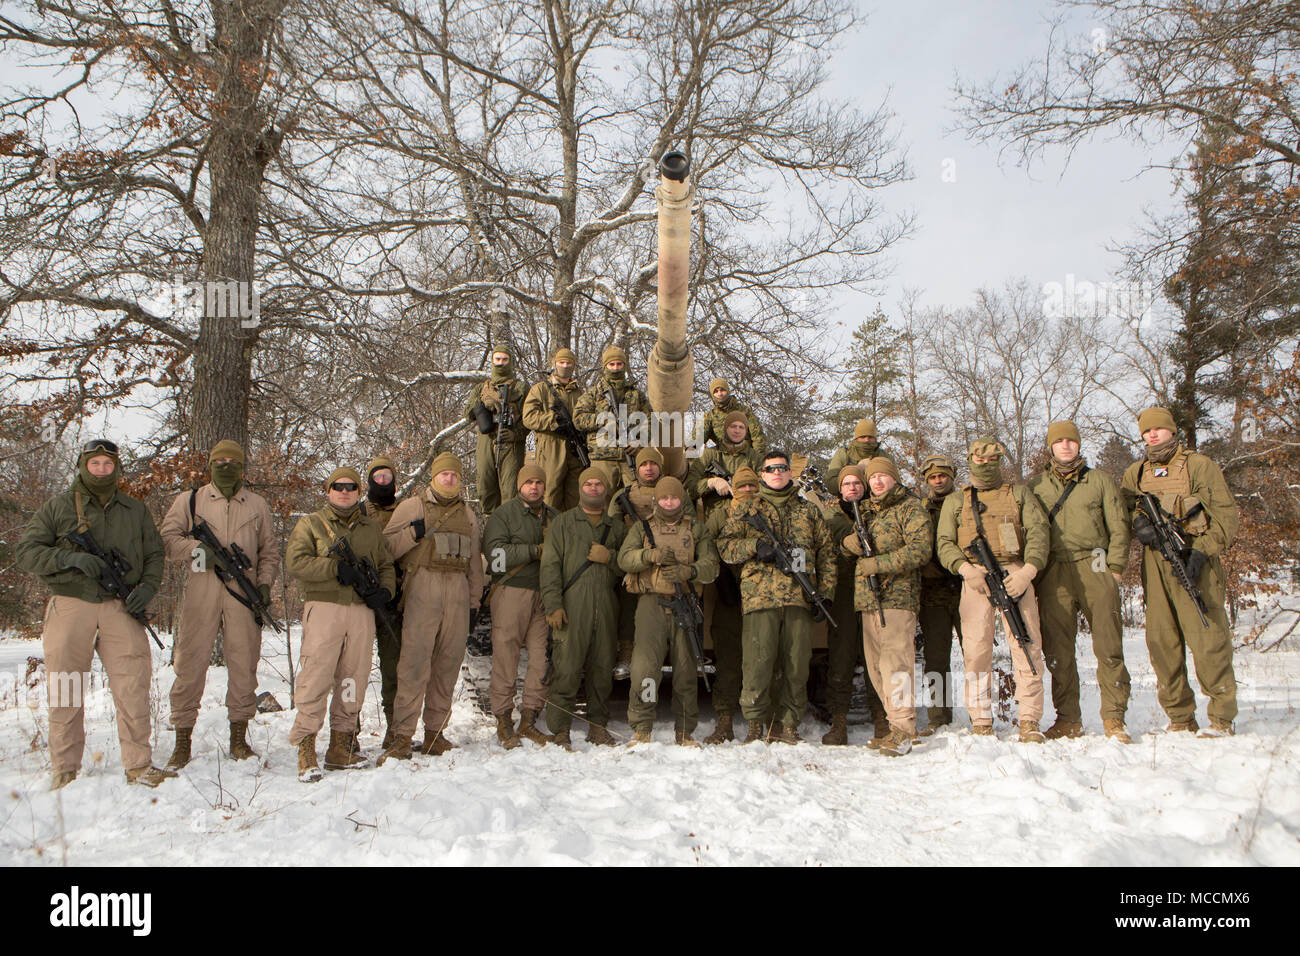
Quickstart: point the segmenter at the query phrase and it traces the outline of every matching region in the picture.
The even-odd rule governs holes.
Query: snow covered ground
[[[0,864],[603,864],[1300,865],[1300,631],[1272,642],[1293,616],[1272,607],[1238,626],[1239,643],[1267,624],[1266,639],[1236,652],[1241,713],[1236,738],[1212,741],[1165,734],[1141,630],[1126,633],[1126,655],[1134,683],[1129,722],[1134,747],[1102,739],[1091,653],[1080,640],[1086,738],[1034,747],[1015,744],[1013,727],[997,725],[998,739],[972,737],[960,706],[958,730],[939,733],[904,759],[885,759],[863,746],[870,726],[851,726],[850,747],[738,745],[692,750],[674,746],[665,702],[653,744],[635,749],[588,747],[578,723],[573,754],[529,745],[504,753],[464,676],[446,735],[462,746],[451,754],[327,776],[315,786],[297,782],[295,753],[286,740],[293,711],[258,716],[249,736],[263,763],[226,759],[225,670],[212,669],[195,740],[195,761],[156,791],[125,785],[112,708],[100,671],[87,703],[88,745],[81,778],[58,794],[50,794],[44,692],[31,702],[23,682],[28,656],[41,654],[39,641],[0,640]],[[165,725],[171,673],[158,651],[154,693],[155,763],[166,761],[172,738]],[[260,686],[288,704],[283,645],[268,634]],[[364,750],[376,755],[382,730],[376,674],[366,701]],[[808,716],[801,735],[817,742],[826,726]],[[473,658],[469,676],[486,691],[487,670]],[[702,692],[701,738],[713,724]],[[1300,609],[1300,594],[1289,594],[1281,604]],[[616,719],[610,729],[628,736],[627,724]]]

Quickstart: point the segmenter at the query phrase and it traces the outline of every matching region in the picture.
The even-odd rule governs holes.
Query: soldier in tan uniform
[[[403,570],[403,630],[394,713],[394,734],[383,758],[410,759],[415,729],[423,714],[425,737],[421,753],[440,755],[455,747],[442,733],[450,714],[453,693],[465,653],[471,610],[477,610],[483,587],[480,522],[461,494],[461,462],[447,451],[435,458],[431,466],[432,480],[424,494],[403,500],[384,531],[385,539]]]
[[[623,349],[611,345],[601,355],[602,374],[579,398],[574,408],[575,426],[582,432],[587,434],[589,455],[593,463],[604,470],[610,483],[610,494],[635,479],[632,471],[627,458],[637,450],[628,442],[630,435],[620,431],[622,423],[635,413],[650,414],[650,405],[645,393],[633,384],[629,373],[627,356]]]
[[[631,527],[618,555],[619,566],[626,572],[625,588],[637,596],[636,639],[632,662],[628,720],[634,732],[633,744],[649,743],[658,700],[658,690],[665,657],[670,657],[673,670],[673,710],[676,742],[680,745],[699,747],[692,735],[698,721],[698,665],[685,629],[675,625],[672,612],[662,601],[676,593],[678,586],[689,588],[713,581],[718,569],[718,555],[712,540],[704,534],[702,523],[687,513],[684,487],[678,479],[665,476],[654,487],[655,503],[652,517]]]
[[[943,566],[965,579],[960,602],[962,645],[966,668],[965,696],[975,735],[993,735],[992,698],[992,657],[995,611],[989,600],[984,568],[969,559],[966,551],[982,528],[994,556],[1006,572],[1005,587],[1010,597],[1019,603],[1031,642],[1028,654],[1012,636],[1009,624],[1003,621],[1012,660],[1022,743],[1042,743],[1046,739],[1039,728],[1043,707],[1043,674],[1042,645],[1036,597],[1031,584],[1046,564],[1049,547],[1048,520],[1037,499],[1023,484],[1008,484],[1002,479],[1000,461],[1005,448],[990,437],[975,440],[969,448],[970,482],[957,494],[949,495],[942,506],[935,543]]]
[[[569,348],[561,348],[554,354],[552,375],[534,385],[528,393],[523,406],[523,424],[534,432],[536,445],[535,462],[543,468],[546,478],[546,504],[560,511],[576,507],[579,499],[579,478],[582,468],[579,458],[574,454],[565,438],[556,430],[559,426],[555,408],[562,407],[572,422],[575,404],[583,391],[575,376],[576,356]]]
[[[331,733],[324,763],[326,771],[362,766],[366,762],[355,746],[355,730],[368,684],[375,638],[375,608],[390,603],[395,585],[394,565],[378,522],[362,514],[358,504],[361,485],[360,475],[350,467],[336,468],[325,484],[329,504],[298,521],[286,547],[288,572],[294,576],[304,597],[302,644],[295,698],[297,716],[290,732],[290,743],[298,748],[300,781],[313,783],[321,778],[315,746],[316,736],[322,726],[328,699]],[[340,539],[346,539],[358,559],[370,562],[378,578],[379,589],[364,602],[358,591],[363,583],[343,561],[329,552]]]
[[[1132,464],[1123,476],[1122,489],[1126,506],[1135,510],[1139,491],[1152,493],[1190,545],[1183,556],[1184,570],[1203,598],[1208,626],[1201,623],[1194,601],[1181,586],[1168,562],[1154,548],[1157,538],[1148,518],[1134,510],[1133,534],[1145,545],[1142,570],[1146,609],[1147,644],[1158,681],[1157,698],[1170,719],[1170,731],[1196,732],[1195,697],[1187,678],[1186,653],[1190,647],[1200,688],[1209,698],[1207,710],[1210,726],[1199,733],[1203,737],[1232,736],[1237,712],[1236,685],[1232,659],[1232,636],[1224,605],[1226,580],[1220,556],[1233,543],[1239,524],[1238,508],[1218,466],[1209,458],[1188,449],[1177,441],[1174,419],[1166,408],[1152,407],[1141,413],[1138,422],[1145,444],[1145,458]]]
[[[244,572],[259,589],[263,603],[269,605],[270,587],[279,573],[280,561],[270,510],[264,498],[243,486],[245,454],[234,441],[221,441],[209,452],[211,482],[176,496],[161,526],[161,535],[169,560],[184,562],[188,569],[173,660],[175,678],[170,693],[171,723],[175,731],[175,744],[167,768],[182,769],[191,759],[191,742],[218,628],[222,634],[228,682],[226,704],[230,726],[230,754],[235,760],[258,756],[246,742],[247,725],[256,712],[257,670],[261,654],[262,632],[240,591],[219,579],[212,555],[191,536],[195,516],[208,525],[221,545],[230,550],[232,544],[240,546],[252,565]]]
[[[1109,475],[1089,467],[1080,454],[1080,434],[1073,422],[1063,421],[1050,424],[1046,437],[1051,460],[1047,468],[1028,483],[1048,515],[1052,546],[1047,567],[1035,583],[1043,636],[1044,654],[1052,679],[1052,695],[1057,719],[1045,735],[1048,740],[1083,736],[1076,655],[1077,619],[1080,611],[1088,622],[1097,663],[1097,681],[1101,699],[1101,715],[1106,736],[1127,743],[1131,742],[1124,725],[1131,681],[1124,661],[1118,583],[1127,563],[1130,538],[1128,520],[1117,485]]]
[[[490,686],[491,707],[497,722],[498,741],[508,750],[519,746],[521,737],[543,745],[551,739],[534,725],[546,701],[547,639],[546,614],[540,592],[540,559],[548,526],[558,513],[544,503],[545,473],[537,464],[527,464],[519,471],[517,496],[497,509],[487,521],[483,537],[483,552],[493,579],[490,600],[492,627],[492,664]],[[521,653],[526,647],[528,660],[521,703],[519,728],[516,733],[513,717],[516,681]]]

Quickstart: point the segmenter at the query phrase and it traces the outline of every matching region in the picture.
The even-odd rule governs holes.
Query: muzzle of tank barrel
[[[659,164],[660,180],[655,192],[658,208],[658,337],[647,363],[647,393],[652,409],[660,413],[677,413],[666,420],[673,422],[672,434],[665,436],[661,430],[659,444],[665,456],[665,474],[685,475],[686,461],[684,450],[690,438],[684,432],[684,414],[689,410],[692,398],[694,366],[687,345],[686,317],[690,263],[691,208],[694,198],[689,159],[681,152],[671,151],[664,155]]]

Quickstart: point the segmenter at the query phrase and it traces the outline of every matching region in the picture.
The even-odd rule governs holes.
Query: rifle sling
[[[1065,489],[1048,514],[1049,522],[1054,521],[1061,509],[1072,492],[1089,469],[1086,463],[1080,466],[1077,477],[1074,479],[1066,482]]]
[[[562,594],[566,593],[576,582],[582,575],[593,563],[589,558],[569,579],[564,585],[562,589]],[[610,525],[606,523],[602,525],[599,543],[603,546],[607,536]]]
[[[229,582],[222,580],[221,582],[226,592],[253,614],[255,619],[261,617],[258,609],[254,607],[251,601],[246,598],[240,593],[232,589]],[[197,523],[196,512],[196,496],[199,489],[196,487],[191,490],[189,504],[191,536],[197,538],[193,533]],[[236,571],[232,570],[228,572],[233,575]],[[239,573],[243,574],[242,569],[238,569]],[[211,531],[211,525],[207,526]],[[212,535],[215,539],[215,531]],[[254,583],[250,579],[250,584]]]

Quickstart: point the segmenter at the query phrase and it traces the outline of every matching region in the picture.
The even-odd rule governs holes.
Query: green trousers
[[[1131,681],[1124,661],[1118,584],[1109,569],[1094,570],[1094,558],[1090,557],[1065,562],[1054,557],[1035,584],[1037,595],[1045,661],[1051,677],[1052,700],[1058,720],[1081,722],[1080,683],[1076,660],[1077,620],[1081,611],[1089,625],[1097,666],[1097,681],[1100,693],[1102,719],[1124,719],[1130,695]]]
[[[524,462],[526,444],[503,441],[501,447],[501,459],[499,468],[495,460],[496,447],[493,434],[480,434],[477,441],[476,460],[477,490],[483,513],[486,517],[504,502],[516,496],[517,475]]]
[[[584,687],[587,701],[587,720],[590,725],[607,726],[609,719],[609,699],[611,691],[615,644],[612,612],[601,615],[589,616],[582,627],[575,627],[572,619],[566,627],[552,632],[552,668],[546,710],[547,727],[554,734],[571,729],[579,686]]]
[[[799,726],[807,706],[807,684],[811,654],[812,615],[809,609],[797,605],[746,612],[743,618],[743,683],[740,703],[742,712],[748,721],[765,720],[769,715],[789,726]],[[779,667],[781,671],[781,699],[773,704],[772,682],[774,670]]]
[[[1201,624],[1193,600],[1180,586],[1164,559],[1149,549],[1144,549],[1142,578],[1146,600],[1146,641],[1158,682],[1157,694],[1159,702],[1172,722],[1189,722],[1195,715],[1195,696],[1187,680],[1186,651],[1190,648],[1200,688],[1209,698],[1207,713],[1210,718],[1230,722],[1236,719],[1238,710],[1230,628],[1224,606],[1225,591],[1223,567],[1216,556],[1210,559],[1197,582],[1207,609],[1208,627]]]
[[[712,702],[718,717],[732,717],[739,705],[742,680],[742,609],[740,604],[729,606],[716,599],[709,628],[713,648],[715,671],[712,688]],[[731,573],[724,568],[723,573]]]
[[[691,734],[698,724],[697,664],[684,630],[674,626],[670,611],[659,603],[660,594],[643,594],[638,596],[635,618],[635,640],[631,661],[628,714],[628,721],[633,730],[648,730],[652,727],[657,709],[659,687],[665,658],[671,657],[674,726],[676,731]]]

